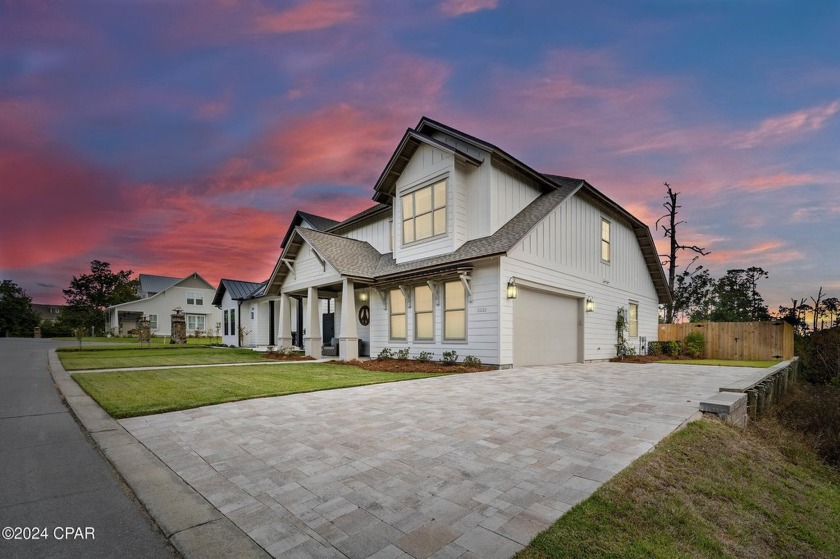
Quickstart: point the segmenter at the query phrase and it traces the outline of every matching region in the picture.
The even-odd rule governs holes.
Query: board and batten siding
[[[595,206],[576,196],[562,203],[501,259],[501,281],[506,282],[513,277],[567,292],[581,298],[592,297],[597,309],[593,312],[584,314],[584,360],[607,359],[616,355],[616,337],[615,324],[618,307],[627,309],[630,302],[639,303],[639,336],[628,340],[631,346],[638,350],[639,337],[646,337],[649,341],[656,340],[658,320],[658,297],[636,237],[628,225],[617,216],[604,214]],[[505,299],[502,304],[501,355],[503,363],[512,363],[513,324],[512,301]],[[600,225],[602,215],[611,221],[611,237],[612,257],[609,265],[600,261]]]
[[[539,196],[541,192],[536,183],[511,170],[507,166],[492,160],[490,177],[489,190],[485,195],[490,197],[489,219],[490,234],[494,233]]]
[[[352,227],[342,231],[340,235],[347,238],[363,241],[368,243],[381,253],[387,253],[392,251],[392,213],[384,213],[367,220],[357,225],[355,223]]]
[[[397,181],[393,209],[394,237],[394,256],[397,263],[407,262],[448,253],[454,250],[454,242],[455,216],[457,212],[457,202],[459,198],[455,193],[461,183],[456,176],[456,169],[454,159],[450,154],[423,143],[416,151]],[[447,225],[446,234],[404,245],[402,226],[403,222],[401,196],[411,191],[442,178],[447,178]]]
[[[388,347],[394,351],[409,347],[412,359],[422,351],[433,352],[433,360],[441,360],[443,351],[457,350],[459,363],[468,355],[478,357],[485,364],[499,364],[498,342],[499,334],[499,295],[500,289],[498,268],[496,260],[476,266],[471,274],[472,301],[467,300],[467,341],[449,341],[443,339],[443,311],[442,284],[435,299],[434,316],[435,338],[431,341],[414,341],[414,319],[413,306],[407,309],[407,338],[405,342],[389,340],[389,313],[380,294],[373,289],[369,300],[371,311],[370,338],[371,346],[371,357],[376,357],[383,348]],[[425,284],[420,282],[406,285],[412,287]]]
[[[335,269],[328,263],[322,263],[308,243],[304,241],[293,263],[294,272],[288,271],[280,290],[285,293],[306,289],[311,286],[318,286],[341,281],[341,277]]]

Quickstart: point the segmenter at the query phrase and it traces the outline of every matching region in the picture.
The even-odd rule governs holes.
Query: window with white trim
[[[187,290],[186,294],[187,296],[187,305],[203,305],[203,292],[194,290]]]
[[[148,317],[149,322],[149,326],[151,330],[156,330],[158,327],[158,319],[156,314],[149,314]]]
[[[188,332],[193,332],[198,331],[205,332],[205,315],[193,315],[189,314],[186,315],[187,323],[187,328]]]
[[[406,332],[407,328],[406,317],[406,303],[404,295],[399,288],[389,290],[389,309],[390,315],[389,338],[392,340],[406,340]]]
[[[466,293],[463,283],[459,280],[444,283],[444,339],[449,340],[466,340]]]
[[[406,194],[401,197],[401,201],[403,225],[403,245],[446,233],[446,179],[438,182]]]
[[[433,296],[431,288],[427,285],[419,285],[414,288],[414,299],[413,303],[414,311],[415,329],[414,336],[414,340],[432,341],[434,337],[433,302]]]
[[[227,310],[224,310],[224,335],[229,335],[229,310],[225,309]]]
[[[231,309],[230,312],[229,316],[230,322],[230,335],[236,335],[236,314],[235,309]]]
[[[603,217],[601,220],[601,260],[606,263],[611,262],[611,222]]]
[[[631,302],[629,303],[628,322],[628,331],[629,337],[638,337],[638,303]]]

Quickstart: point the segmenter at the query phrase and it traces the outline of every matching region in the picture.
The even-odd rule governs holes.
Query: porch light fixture
[[[368,300],[368,295],[366,291],[361,291],[359,295],[359,297],[360,301],[365,302]]]
[[[507,299],[516,299],[518,290],[515,282],[515,278],[511,277],[507,285]]]
[[[595,308],[595,303],[592,297],[587,297],[585,304],[585,308],[586,312],[594,312]]]

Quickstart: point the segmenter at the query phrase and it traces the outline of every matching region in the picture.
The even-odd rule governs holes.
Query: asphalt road
[[[69,411],[55,387],[47,367],[47,351],[62,344],[46,340],[0,338],[0,530],[0,557],[76,558],[172,558],[177,554]]]

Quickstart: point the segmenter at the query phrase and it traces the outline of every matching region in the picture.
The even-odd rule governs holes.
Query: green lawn
[[[705,420],[692,423],[670,437],[604,485],[588,499],[574,507],[551,527],[537,536],[515,559],[573,558],[770,557],[840,557],[840,473],[820,462],[814,453],[787,430],[774,423],[767,427],[764,419],[746,433],[717,422]]]
[[[264,362],[265,360],[260,353],[247,349],[179,347],[170,346],[163,348],[85,348],[81,350],[77,348],[61,348],[56,351],[66,370],[70,371],[135,367],[240,363]]]
[[[713,359],[696,359],[692,360],[666,360],[656,361],[659,363],[693,365],[743,367],[769,368],[781,362],[777,360],[735,360]]]
[[[128,343],[140,345],[137,337],[84,337],[81,341],[89,343],[115,343],[124,344]],[[220,342],[221,337],[211,338],[203,338],[187,337],[187,346],[205,346],[215,342]],[[152,347],[159,346],[167,347],[171,345],[169,337],[152,337],[150,344]],[[61,341],[69,341],[78,343],[78,339],[74,337],[56,337],[52,340]]]
[[[371,372],[350,366],[321,363],[292,363],[274,365],[223,367],[211,368],[93,373],[77,373],[72,375],[81,387],[115,418],[121,418],[158,413],[253,398],[271,396],[438,376],[440,374]]]

